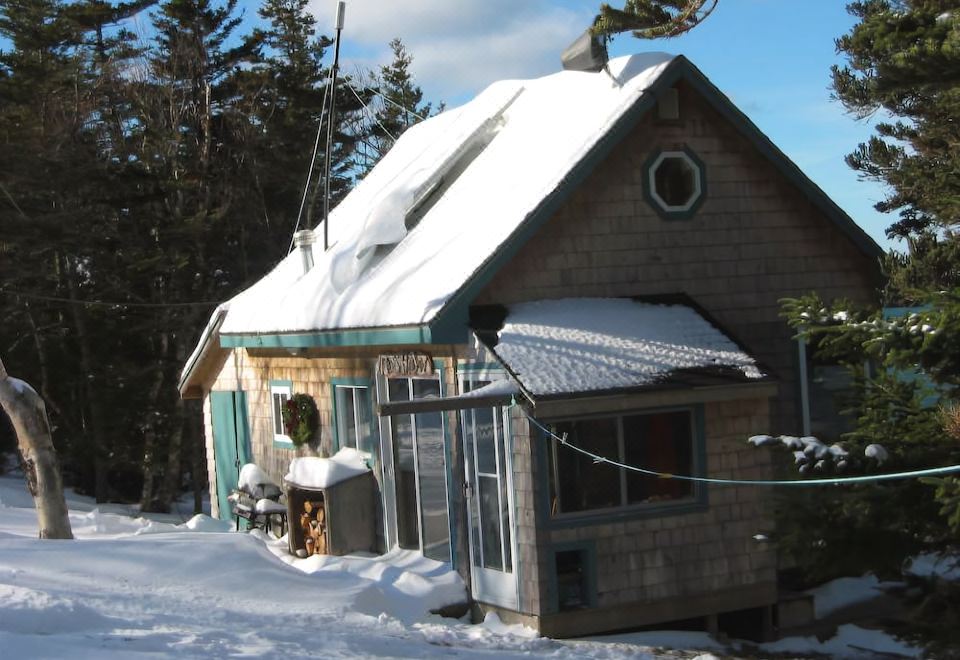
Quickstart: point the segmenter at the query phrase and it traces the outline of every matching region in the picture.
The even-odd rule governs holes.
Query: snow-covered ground
[[[202,515],[180,524],[175,516],[151,520],[129,516],[129,508],[98,509],[88,498],[67,495],[76,541],[38,540],[35,513],[21,476],[0,476],[0,658],[204,657],[392,657],[396,658],[467,657],[628,658],[695,657],[706,652],[723,655],[725,647],[701,633],[640,633],[581,641],[557,641],[537,637],[527,628],[505,625],[493,618],[477,626],[429,614],[429,610],[463,599],[463,582],[443,565],[409,552],[395,552],[382,557],[317,557],[301,560],[286,555],[285,544],[255,533],[235,533],[230,526]],[[851,626],[823,645],[815,639],[784,640],[765,650],[800,654],[820,652],[836,656],[870,655],[858,649],[891,649],[890,640]]]

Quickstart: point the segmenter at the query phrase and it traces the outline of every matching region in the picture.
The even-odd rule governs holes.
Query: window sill
[[[575,527],[583,527],[628,521],[677,516],[703,512],[709,509],[705,491],[697,496],[684,500],[660,504],[638,505],[570,513],[563,513],[554,515],[549,518],[546,526],[550,529],[561,529]]]

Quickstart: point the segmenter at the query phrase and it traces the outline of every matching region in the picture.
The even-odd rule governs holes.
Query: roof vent
[[[294,243],[300,253],[303,267],[304,275],[314,266],[313,251],[313,245],[315,241],[315,236],[313,230],[299,230],[294,235]]]
[[[608,55],[605,43],[602,38],[592,34],[589,28],[562,52],[561,59],[564,70],[598,72],[604,69],[608,60]]]

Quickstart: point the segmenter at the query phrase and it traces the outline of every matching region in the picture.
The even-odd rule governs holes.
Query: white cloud
[[[584,4],[582,9],[572,10],[553,0],[416,0],[386,3],[381,0],[349,0],[346,8],[343,53],[350,63],[388,62],[387,44],[393,37],[401,37],[414,59],[412,70],[428,99],[457,104],[472,96],[486,85],[498,79],[535,77],[560,69],[560,52],[586,28],[596,10],[592,3]],[[310,9],[316,18],[319,32],[332,34],[337,0],[313,0]]]

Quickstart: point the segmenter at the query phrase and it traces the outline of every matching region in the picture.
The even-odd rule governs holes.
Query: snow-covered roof
[[[331,248],[324,253],[322,244],[314,245],[314,268],[304,275],[299,254],[291,253],[267,276],[232,300],[220,334],[268,334],[419,325],[430,322],[465,283],[566,178],[572,169],[637,101],[671,61],[672,55],[647,53],[612,60],[608,74],[565,71],[534,80],[497,82],[464,106],[446,111],[408,130],[379,164],[332,212],[329,222]],[[436,200],[412,230],[405,229],[405,216],[440,187]]]
[[[320,238],[312,249],[314,267],[304,275],[302,256],[295,250],[264,278],[217,309],[181,375],[180,390],[185,397],[198,394],[194,377],[216,361],[214,346],[316,346],[350,344],[453,343],[466,338],[466,312],[470,297],[537,228],[616,143],[616,139],[653,104],[656,91],[683,78],[789,179],[866,255],[873,260],[884,252],[686,59],[661,53],[645,53],[611,60],[608,73],[565,71],[534,80],[496,82],[464,106],[448,110],[409,129],[381,161],[332,212],[328,224],[330,248],[324,251]],[[313,229],[321,237],[323,226]]]
[[[521,303],[509,306],[508,313],[492,350],[518,380],[526,392],[535,397],[630,389],[668,384],[696,374],[721,375],[735,380],[756,381],[766,377],[753,358],[721,331],[688,306],[654,304],[625,299],[595,298],[570,298]]]

